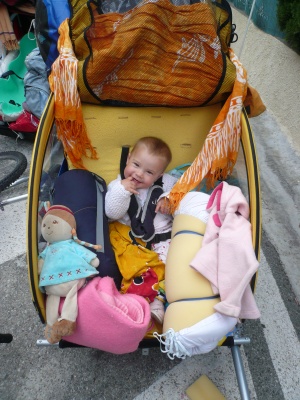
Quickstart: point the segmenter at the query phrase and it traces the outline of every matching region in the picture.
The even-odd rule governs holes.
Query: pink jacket
[[[207,209],[210,213],[201,249],[198,252],[190,264],[194,268],[204,276],[211,282],[214,292],[220,294],[220,302],[213,308],[217,311],[228,316],[244,319],[255,319],[260,317],[260,313],[258,309],[251,289],[249,284],[252,277],[258,268],[258,263],[253,249],[251,233],[251,225],[248,220],[249,216],[249,206],[239,187],[229,185],[224,181],[216,187],[211,196],[207,205]]]

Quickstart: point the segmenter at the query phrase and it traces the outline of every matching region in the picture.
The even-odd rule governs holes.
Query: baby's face
[[[134,152],[130,153],[128,157],[126,167],[124,173],[125,178],[132,177],[133,181],[136,185],[136,189],[148,188],[152,186],[155,181],[162,175],[166,166],[166,160],[163,158],[149,153],[146,147],[142,146],[137,148]]]

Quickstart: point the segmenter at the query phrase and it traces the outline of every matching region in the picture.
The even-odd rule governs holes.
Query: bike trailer
[[[170,197],[175,209],[191,193],[207,193],[209,189],[214,189],[212,196],[217,196],[216,191],[230,187],[239,188],[250,206],[251,241],[255,257],[259,261],[261,228],[260,181],[254,139],[245,109],[236,91],[241,82],[245,84],[246,80],[238,60],[232,58],[239,77],[232,86],[232,93],[224,93],[215,101],[210,100],[198,106],[194,104],[147,104],[148,94],[143,94],[143,106],[130,101],[129,88],[125,94],[113,87],[115,99],[99,99],[95,92],[108,96],[108,91],[96,89],[93,75],[88,71],[90,58],[88,56],[82,65],[78,67],[79,74],[87,75],[78,79],[83,125],[85,129],[83,143],[87,152],[71,145],[73,136],[63,135],[68,125],[62,124],[57,112],[58,100],[56,87],[52,85],[52,93],[41,118],[32,155],[27,212],[27,254],[29,281],[33,302],[42,323],[46,322],[45,295],[39,290],[38,255],[45,245],[41,240],[40,229],[41,220],[50,204],[61,204],[65,200],[70,208],[79,199],[81,209],[91,208],[94,216],[92,236],[86,236],[92,232],[84,233],[85,216],[80,223],[79,239],[92,243],[98,240],[96,218],[103,206],[97,200],[96,188],[91,196],[82,184],[81,175],[90,174],[101,182],[103,188],[119,174],[123,147],[130,147],[142,136],[156,136],[168,143],[173,155],[169,169],[173,171],[186,164],[188,168],[179,179],[179,190],[171,191]],[[163,352],[170,344],[170,337],[163,336],[170,330],[176,333],[213,315],[221,297],[213,295],[211,283],[189,266],[201,246],[206,224],[195,222],[192,216],[175,215],[169,253],[167,258],[165,282],[168,305],[163,327],[150,319],[147,307],[135,297],[119,293],[120,277],[112,259],[106,270],[101,270],[101,265],[107,265],[100,253],[99,277],[94,278],[78,293],[78,332],[61,340],[60,347],[78,345],[96,348],[118,354],[134,351],[138,347],[150,347],[160,345]],[[241,336],[239,323],[236,328],[225,334],[218,341],[218,345],[227,346],[231,349],[242,399],[250,399],[240,353],[240,345],[250,341]],[[227,170],[227,163],[210,175],[214,163],[223,149],[227,155],[234,146],[236,140],[237,157]],[[100,318],[101,328],[94,320],[88,334],[82,327],[89,322],[84,317],[83,307]],[[211,144],[215,143],[219,128],[226,125],[228,135],[217,143],[218,152],[211,154]],[[98,294],[103,292],[114,298],[114,308],[107,312],[105,299]],[[256,271],[247,281],[250,292],[254,292],[257,275]],[[90,2],[89,9],[95,19],[106,14],[98,14]],[[134,323],[134,329],[123,324],[129,316]],[[96,200],[92,205],[87,205],[86,197]],[[109,247],[106,236],[100,244]],[[162,0],[166,12],[170,11],[169,6]],[[171,353],[180,357],[178,348]],[[122,321],[120,316],[127,311],[131,315],[125,315]],[[116,83],[113,79],[102,86]],[[87,17],[86,26],[93,27]],[[95,296],[98,296],[99,305],[95,305]],[[124,326],[124,332],[120,332],[120,324]],[[74,42],[72,47],[76,48],[79,42]],[[178,294],[178,281],[181,286]],[[114,70],[116,76],[121,72]],[[219,0],[216,4],[225,4]]]

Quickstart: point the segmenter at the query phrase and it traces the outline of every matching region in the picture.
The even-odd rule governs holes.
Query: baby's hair
[[[147,149],[150,155],[151,154],[164,158],[166,161],[166,166],[171,162],[172,158],[172,154],[170,149],[168,145],[162,140],[158,138],[150,136],[146,137],[143,137],[138,140],[135,144],[132,150],[132,154],[139,146],[144,145]]]

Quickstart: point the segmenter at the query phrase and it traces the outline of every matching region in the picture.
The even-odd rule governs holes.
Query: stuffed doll
[[[86,282],[86,278],[94,276],[99,273],[96,269],[99,264],[99,260],[94,253],[83,246],[93,247],[97,250],[102,247],[98,245],[92,245],[78,240],[76,236],[76,222],[73,212],[68,208],[62,205],[53,205],[46,213],[43,218],[41,228],[41,233],[48,245],[39,255],[38,270],[40,276],[39,281],[39,286],[41,291],[47,294],[46,305],[46,321],[45,336],[49,343],[56,343],[64,336],[72,335],[76,327],[76,320],[78,312],[77,299],[77,293],[80,288],[84,286]],[[59,316],[60,297],[66,298]]]

